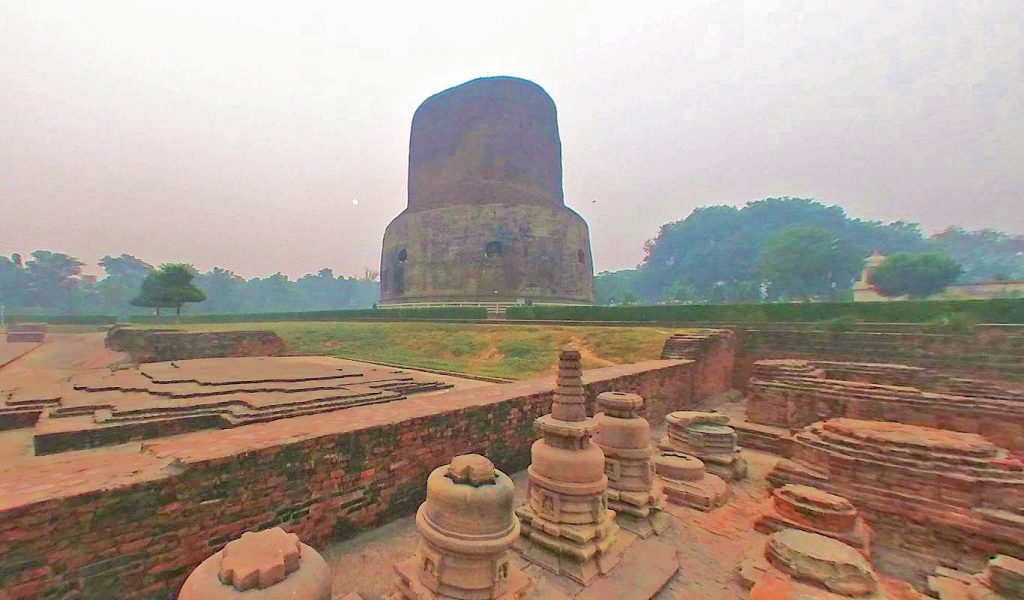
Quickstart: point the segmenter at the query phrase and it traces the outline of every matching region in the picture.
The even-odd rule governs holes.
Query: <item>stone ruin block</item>
[[[793,360],[768,360],[755,362],[754,377],[750,382],[745,417],[750,423],[793,429],[804,427],[818,421],[841,417],[869,420],[889,421],[983,435],[999,445],[1014,451],[1024,451],[1024,393],[978,382],[924,374],[926,370],[900,365]],[[909,384],[936,385],[941,391],[927,391]],[[901,386],[891,382],[905,382]]]
[[[940,569],[934,576],[929,577],[928,583],[930,592],[940,600],[1016,600],[1024,598],[1024,560],[1004,555],[996,555],[989,560],[983,572],[972,575],[967,575],[953,571]]]
[[[16,323],[7,324],[6,342],[11,343],[44,343],[48,327],[46,323]]]
[[[729,481],[741,480],[747,477],[747,465],[737,444],[737,436],[735,430],[727,425],[730,416],[724,414],[694,411],[677,411],[665,416],[668,426],[666,434],[658,443],[658,448],[664,452],[686,454],[699,458],[704,464],[707,471]]]
[[[826,536],[836,539],[853,547],[866,557],[870,555],[871,530],[852,503],[845,498],[808,486],[793,484],[788,484],[774,490],[762,516],[755,523],[755,530],[768,534],[785,529],[797,529]]]
[[[707,512],[723,505],[731,495],[729,484],[716,475],[705,472],[705,464],[696,457],[680,453],[666,452],[656,458],[656,470],[668,499],[671,503]]]
[[[839,419],[813,424],[793,436],[793,457],[779,461],[767,478],[776,488],[792,483],[809,485],[846,498],[861,510],[874,532],[873,550],[882,569],[921,586],[937,566],[980,570],[991,552],[1024,557],[1024,462],[978,435],[886,422]]]

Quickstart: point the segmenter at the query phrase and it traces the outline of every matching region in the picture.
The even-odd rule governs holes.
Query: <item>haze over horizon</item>
[[[1019,0],[961,3],[924,0],[847,2],[779,1],[768,2],[520,3],[499,9],[468,2],[434,5],[375,4],[351,9],[329,2],[265,3],[0,2],[0,255],[42,249],[65,252],[92,264],[105,254],[129,253],[152,263],[191,262],[203,271],[219,265],[251,278],[279,271],[295,277],[328,266],[340,274],[361,275],[365,268],[378,269],[383,228],[406,207],[409,128],[415,107],[436,92],[483,75],[512,75],[536,81],[557,104],[563,151],[565,202],[589,222],[597,272],[632,267],[641,260],[643,244],[666,222],[685,218],[696,206],[743,203],[771,196],[802,196],[842,205],[854,218],[917,221],[931,234],[952,225],[1024,233],[1024,17]]]

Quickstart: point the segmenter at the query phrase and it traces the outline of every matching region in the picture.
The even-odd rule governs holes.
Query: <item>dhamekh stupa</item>
[[[416,111],[411,126],[407,208],[390,223],[384,235],[381,264],[381,306],[480,304],[492,307],[510,304],[590,304],[593,300],[593,264],[587,223],[575,212],[565,206],[563,197],[561,151],[555,104],[543,88],[527,80],[510,77],[478,78],[425,99]]]

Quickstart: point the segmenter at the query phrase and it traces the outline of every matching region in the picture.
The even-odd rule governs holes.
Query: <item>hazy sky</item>
[[[952,224],[1024,232],[1024,8],[1020,0],[982,2],[945,0],[578,2],[193,2],[0,0],[0,253],[55,249],[91,262],[106,254],[131,253],[153,263],[184,260],[204,270],[219,264],[249,277],[280,271],[295,276],[327,266],[350,275],[378,266],[383,227],[406,206],[408,135],[413,111],[426,96],[481,75],[516,75],[545,86],[559,108],[567,203],[589,221],[597,270],[633,267],[661,223],[684,218],[695,206],[748,201],[775,195],[809,196],[844,205],[854,217],[920,221],[930,233]]]

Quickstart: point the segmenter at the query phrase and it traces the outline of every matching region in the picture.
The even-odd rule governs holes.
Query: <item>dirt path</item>
[[[58,383],[65,380],[72,374],[83,370],[106,367],[113,363],[127,359],[125,354],[106,349],[103,344],[105,334],[101,332],[78,334],[48,334],[46,342],[30,352],[8,364],[0,370],[0,390],[8,389],[22,385],[39,384],[44,385]]]

